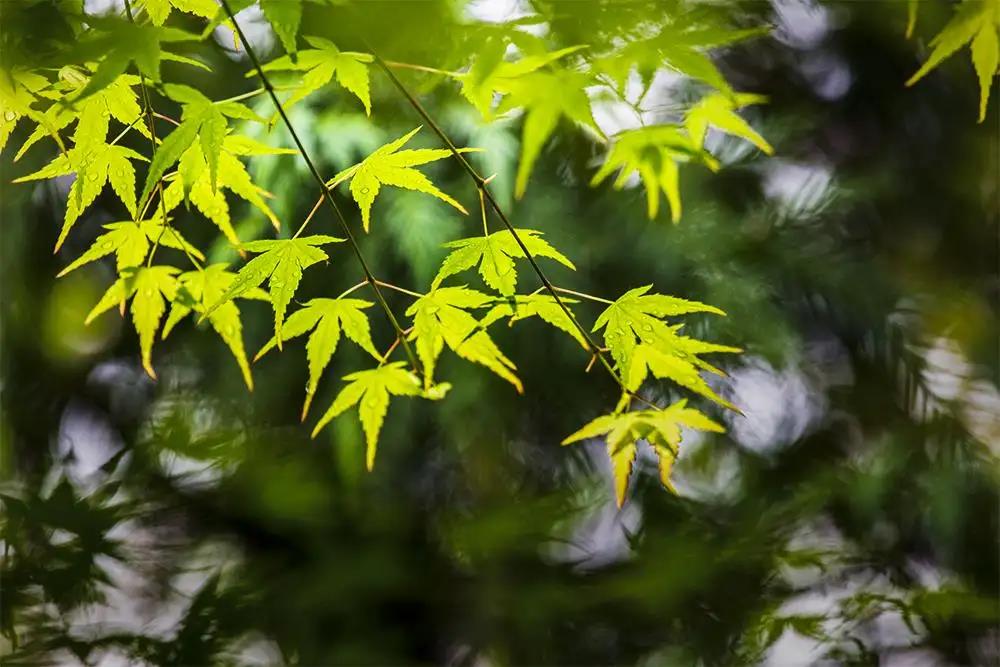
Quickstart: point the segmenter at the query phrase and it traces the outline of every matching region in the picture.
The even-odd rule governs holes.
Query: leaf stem
[[[213,101],[213,105],[222,104],[233,102],[238,102],[258,95],[267,92],[265,87],[261,87],[254,90],[227,98]]]
[[[408,335],[412,330],[412,326],[402,332],[402,336],[398,336],[382,356],[382,357],[377,367],[383,366],[389,358],[393,351],[397,348],[404,336]]]
[[[178,121],[164,114],[154,112],[152,115],[156,118],[167,121],[176,126],[179,127],[181,123]]]
[[[299,237],[324,201],[324,197],[320,196],[310,212],[299,227],[292,237],[293,239]]]
[[[380,280],[374,281],[379,285],[387,288],[392,289],[401,293],[406,294],[415,298],[421,298],[425,295],[400,287],[388,282]]]
[[[368,285],[368,281],[361,281],[338,295],[337,299],[343,298],[364,286]]]
[[[479,189],[478,192],[482,216],[482,221],[484,237],[489,237],[485,202],[484,195],[482,189]]]
[[[569,289],[556,286],[552,286],[556,291],[589,300],[610,305],[615,302],[603,298]]]
[[[385,64],[391,67],[420,71],[430,73],[440,74],[448,76],[455,76],[456,73],[431,67],[420,65],[394,61],[385,61]]]
[[[402,337],[402,328],[391,310],[378,286],[378,282],[368,264],[344,216],[333,198],[333,194],[311,159],[280,102],[273,86],[265,73],[259,60],[246,37],[227,0],[220,0],[221,5],[232,23],[234,30],[243,46],[261,81],[297,147],[300,155],[306,163],[313,176],[322,189],[324,197],[334,212],[349,242],[364,273],[366,281],[371,285],[378,301],[398,335]],[[410,363],[419,374],[420,368],[417,358],[408,342],[404,338],[402,342]]]

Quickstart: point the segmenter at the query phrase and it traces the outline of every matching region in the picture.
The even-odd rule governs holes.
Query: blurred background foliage
[[[608,297],[651,282],[658,291],[718,305],[729,317],[688,324],[699,337],[744,348],[716,388],[746,413],[725,418],[728,434],[686,437],[675,473],[676,496],[660,488],[651,452],[644,452],[625,507],[616,509],[603,443],[561,449],[557,442],[615,401],[617,389],[560,333],[533,321],[493,334],[520,368],[526,396],[478,368],[443,357],[441,375],[460,387],[440,403],[398,402],[389,413],[374,473],[363,473],[363,437],[355,420],[339,419],[313,442],[298,418],[307,367],[300,349],[255,364],[256,391],[249,395],[221,342],[188,323],[158,346],[156,384],[141,372],[135,341],[113,311],[85,328],[83,318],[113,277],[98,263],[58,281],[53,276],[114,218],[100,203],[58,255],[50,253],[62,219],[60,183],[10,187],[11,178],[41,165],[42,153],[2,167],[2,451],[3,499],[2,644],[5,664],[607,664],[994,664],[1000,659],[997,296],[998,105],[977,125],[977,83],[967,59],[950,60],[912,89],[903,88],[950,12],[947,2],[923,2],[916,37],[906,41],[904,3],[776,0],[713,7],[735,21],[773,23],[771,34],[718,51],[715,58],[735,88],[768,95],[769,103],[748,113],[777,151],[770,159],[737,140],[711,134],[708,144],[726,167],[716,175],[694,166],[681,170],[685,215],[679,226],[647,219],[642,188],[586,187],[603,149],[580,130],[563,125],[541,155],[524,199],[511,197],[519,147],[519,118],[484,124],[451,82],[421,71],[400,73],[459,143],[488,149],[475,158],[518,225],[540,229],[578,265],[576,274],[553,267],[555,281]],[[469,15],[492,22],[539,14],[555,45],[612,43],[624,25],[665,19],[674,3],[483,1],[462,7],[450,2],[363,2],[353,8],[308,6],[304,21],[349,50],[368,40],[387,58],[449,69],[461,64]],[[379,225],[361,243],[390,282],[427,285],[445,253],[442,242],[474,233],[479,223],[430,198],[390,190],[374,206]],[[420,123],[383,77],[374,75],[372,118],[336,87],[293,108],[292,120],[329,175]],[[252,165],[281,220],[300,220],[314,203],[308,172],[296,156],[274,156]],[[183,77],[214,99],[242,92],[247,65],[223,30],[198,53],[214,71],[183,70]],[[339,255],[328,270],[307,273],[297,300],[339,292],[359,277]],[[53,21],[9,21],[3,43],[44,46]],[[472,202],[475,188],[451,162],[440,162],[430,169],[441,189]],[[268,340],[272,319],[267,303],[243,308],[249,350]],[[666,118],[687,92],[663,72],[655,78],[652,98]],[[277,46],[266,25],[252,9],[240,16],[262,51]],[[630,112],[609,100],[597,113],[603,130],[616,131]],[[361,352],[346,348],[327,375],[355,371]],[[240,237],[253,237],[267,222],[244,209]],[[191,224],[183,233],[202,247],[214,234]],[[236,261],[230,248],[219,245],[210,260]],[[332,233],[333,221],[323,213],[316,233]],[[267,142],[291,145],[279,125]],[[317,402],[330,400],[334,388],[324,381]],[[413,143],[436,148],[425,131]],[[115,4],[87,1],[95,13]]]

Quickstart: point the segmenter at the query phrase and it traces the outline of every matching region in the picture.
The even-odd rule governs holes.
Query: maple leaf
[[[137,95],[133,89],[140,81],[138,76],[122,75],[105,88],[80,102],[68,105],[54,104],[43,113],[45,122],[38,125],[24,142],[13,159],[18,161],[30,147],[46,136],[63,129],[76,120],[81,131],[76,133],[75,143],[104,143],[109,126],[109,119],[113,118],[124,125],[133,127],[145,136],[149,137],[149,132],[144,123],[140,122],[142,114]],[[77,68],[65,67],[60,70],[59,76],[61,84],[58,88],[60,96],[72,96],[84,87],[89,80],[89,76]]]
[[[710,57],[711,49],[766,34],[768,28],[735,29],[724,25],[725,15],[720,14],[713,18],[700,11],[692,11],[671,16],[669,22],[661,26],[656,34],[630,40],[614,52],[594,59],[594,69],[611,77],[622,91],[631,71],[637,71],[647,91],[656,71],[665,66],[674,71],[690,78],[705,82],[720,92],[729,93],[729,85]]]
[[[459,356],[467,360],[484,366],[512,384],[519,393],[523,393],[523,386],[515,374],[516,366],[499,349],[479,322],[467,309],[475,309],[488,305],[493,299],[487,295],[465,287],[445,287],[434,289],[414,302],[405,313],[413,318],[413,329],[408,340],[415,340],[417,353],[424,370],[425,388],[430,386],[436,362],[445,345]]]
[[[203,254],[195,247],[186,241],[177,230],[156,220],[126,221],[108,223],[103,227],[109,231],[97,237],[89,249],[60,272],[56,277],[61,277],[82,266],[113,253],[116,255],[116,266],[119,273],[126,268],[138,266],[145,260],[150,247],[155,244],[185,251],[200,260],[204,259]]]
[[[728,134],[743,138],[756,146],[767,155],[772,155],[774,151],[768,142],[762,137],[741,117],[735,111],[744,107],[765,102],[765,97],[752,94],[739,93],[729,96],[719,93],[714,93],[704,97],[686,112],[684,123],[696,148],[702,148],[707,129],[710,125]]]
[[[72,227],[86,209],[96,198],[108,182],[133,217],[137,214],[135,195],[135,171],[129,160],[147,160],[142,155],[123,146],[107,144],[102,140],[98,142],[81,137],[81,142],[68,152],[57,156],[52,162],[36,172],[14,180],[18,183],[67,175],[75,172],[77,176],[69,190],[63,225],[56,243],[55,250],[59,250]],[[88,129],[77,127],[76,135],[80,137]]]
[[[269,292],[275,315],[275,335],[279,349],[282,345],[282,327],[287,306],[298,287],[304,269],[318,262],[328,260],[328,255],[317,246],[343,241],[343,239],[322,235],[315,235],[301,238],[252,241],[243,245],[244,250],[261,254],[251,260],[239,270],[234,281],[201,318],[204,319],[220,306],[269,280]]]
[[[655,377],[669,379],[719,404],[735,409],[732,405],[714,393],[699,373],[699,369],[722,373],[696,355],[714,352],[740,352],[737,348],[702,342],[679,334],[680,325],[669,325],[659,318],[698,312],[725,315],[718,308],[697,302],[659,294],[647,294],[651,286],[643,286],[629,291],[609,306],[596,320],[593,331],[605,329],[604,338],[618,369],[630,391],[636,391],[651,371]]]
[[[931,54],[917,72],[906,82],[907,87],[913,85],[947,58],[967,44],[970,48],[972,60],[980,85],[980,95],[979,122],[984,122],[993,78],[997,72],[1000,59],[1000,4],[995,1],[964,0],[957,10],[955,15],[930,42]]]
[[[340,85],[358,98],[364,105],[367,115],[371,115],[370,87],[368,65],[374,60],[371,54],[339,50],[333,42],[319,37],[305,36],[304,39],[314,48],[299,51],[295,60],[288,56],[277,58],[263,67],[263,71],[297,71],[302,73],[297,89],[284,105],[287,109],[329,83],[335,75]],[[255,69],[246,76],[253,76],[257,74]]]
[[[209,19],[213,18],[219,10],[218,4],[212,0],[144,0],[144,5],[152,23],[157,26],[162,26],[170,14],[172,9]]]
[[[343,377],[349,382],[339,393],[313,429],[312,436],[316,436],[322,428],[334,418],[357,404],[361,423],[366,437],[366,466],[370,472],[374,466],[378,436],[387,412],[390,396],[414,396],[425,395],[418,377],[413,373],[405,369],[405,362],[392,362],[371,370],[356,372]]]
[[[530,53],[516,61],[504,61],[503,56],[507,48],[507,41],[499,39],[491,39],[484,43],[468,72],[451,74],[461,83],[461,94],[473,104],[486,120],[492,120],[494,99],[499,95],[508,94],[515,85],[514,81],[586,47],[582,45],[573,46],[550,52]]]
[[[285,0],[260,0],[259,4],[262,12],[269,22],[288,53],[295,53],[297,48],[296,39],[302,16],[302,2],[289,2]]]
[[[42,124],[64,149],[56,128],[52,127],[46,116],[41,112],[33,108],[40,94],[51,86],[49,80],[36,73],[17,69],[0,75],[0,151],[4,148],[11,134],[21,118],[26,117]]]
[[[478,271],[487,285],[505,295],[514,295],[517,277],[514,259],[527,257],[509,230],[503,230],[485,236],[460,239],[446,243],[444,247],[456,249],[445,258],[432,284],[432,288],[438,286],[447,277],[469,269],[478,265]],[[573,263],[541,237],[543,232],[529,229],[517,229],[515,231],[533,257],[547,257],[555,260],[575,271]]]
[[[383,360],[372,342],[368,317],[363,311],[374,304],[368,301],[348,298],[317,298],[306,302],[304,307],[291,314],[285,321],[282,328],[284,341],[312,331],[306,346],[309,369],[309,379],[301,417],[305,419],[322,374],[337,348],[342,331],[349,338],[378,360]],[[255,362],[277,345],[277,337],[272,337],[260,350],[254,358]]]
[[[506,81],[505,88],[506,95],[500,102],[496,113],[504,114],[517,108],[524,108],[521,156],[515,180],[515,196],[519,198],[524,194],[530,174],[543,146],[554,131],[560,118],[564,116],[572,121],[590,129],[599,136],[604,137],[592,115],[589,98],[585,89],[595,82],[590,74],[560,69],[552,72],[538,71]]]
[[[134,325],[139,336],[142,364],[148,375],[153,379],[157,377],[152,367],[151,356],[154,339],[166,309],[166,302],[175,299],[178,286],[176,275],[180,270],[170,266],[142,266],[124,269],[119,277],[110,287],[86,318],[85,323],[88,324],[100,314],[116,306],[123,310],[126,300],[132,298],[130,308]]]
[[[207,306],[220,300],[237,278],[236,274],[228,270],[228,264],[220,263],[207,266],[200,270],[189,271],[178,276],[179,287],[162,332],[162,338],[166,339],[175,326],[189,314],[193,312],[200,314],[205,313]],[[235,301],[231,300],[222,304],[206,316],[210,324],[230,350],[240,370],[248,389],[253,390],[253,381],[243,342],[241,315]],[[268,294],[257,288],[252,288],[240,293],[239,298],[269,301]]]
[[[117,17],[88,15],[87,20],[92,29],[86,32],[78,47],[80,61],[98,61],[98,66],[89,80],[72,101],[78,102],[110,85],[125,73],[130,63],[134,63],[139,72],[155,82],[160,82],[160,62],[165,59],[176,60],[203,67],[198,61],[171,54],[163,49],[162,43],[176,43],[199,40],[198,36],[179,29],[134,23]]]
[[[216,188],[225,138],[228,130],[227,117],[265,121],[243,105],[235,102],[216,104],[197,90],[184,85],[168,84],[163,87],[170,98],[181,103],[183,107],[181,124],[165,137],[153,156],[140,200],[144,204],[168,168],[180,160],[198,138],[202,156],[208,167],[208,183],[213,194]]]
[[[515,295],[503,303],[496,304],[479,323],[484,329],[497,320],[507,317],[511,326],[518,321],[532,317],[538,317],[545,322],[569,335],[580,344],[583,349],[589,351],[589,346],[578,328],[559,304],[551,295],[545,294]],[[577,301],[563,297],[559,300],[567,307]]]
[[[465,214],[467,210],[454,199],[440,190],[422,173],[413,167],[451,156],[451,151],[446,149],[413,149],[399,150],[422,128],[418,127],[402,137],[378,148],[361,162],[337,174],[326,185],[331,188],[350,180],[350,193],[361,209],[364,230],[369,230],[371,207],[383,184],[426,193],[438,198]],[[460,148],[459,152],[471,152],[480,150],[473,148]]]
[[[681,427],[721,433],[725,430],[722,426],[695,409],[686,407],[686,400],[681,400],[662,410],[647,410],[600,416],[563,440],[562,444],[566,445],[595,437],[606,436],[607,451],[611,460],[616,502],[619,507],[623,505],[630,477],[636,458],[638,441],[645,438],[657,456],[661,483],[671,491],[676,492],[670,481],[671,469],[676,458],[682,435]]]
[[[632,174],[638,173],[646,189],[648,214],[650,219],[656,218],[659,207],[659,194],[662,190],[670,204],[672,220],[678,222],[681,215],[678,162],[700,160],[713,170],[718,168],[717,162],[677,126],[661,125],[628,130],[615,135],[613,143],[604,163],[591,180],[592,187],[598,185],[617,169],[621,170],[614,184],[615,189],[623,188]]]
[[[271,194],[254,185],[246,168],[236,155],[258,155],[294,152],[286,149],[269,149],[245,137],[229,135],[224,138],[221,151],[218,156],[218,175],[217,188],[213,190],[210,183],[211,176],[200,143],[193,143],[181,156],[176,174],[165,178],[169,183],[163,194],[165,211],[172,211],[186,198],[204,215],[216,225],[231,244],[238,247],[241,243],[231,222],[230,208],[222,189],[227,189],[251,204],[268,218],[275,229],[280,228],[280,222],[265,200]]]

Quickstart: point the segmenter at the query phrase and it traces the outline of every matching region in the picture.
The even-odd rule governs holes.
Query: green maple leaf
[[[124,312],[125,303],[131,297],[130,308],[134,325],[139,336],[142,364],[150,378],[156,379],[151,360],[152,346],[161,321],[166,310],[166,301],[173,301],[177,293],[178,285],[176,275],[180,270],[170,266],[142,266],[124,269],[120,277],[115,281],[88,315],[84,323],[88,324],[97,316],[110,309],[117,306]]]
[[[202,17],[211,20],[219,10],[218,4],[212,0],[143,0],[143,4],[153,24],[157,26],[162,26],[170,14],[172,9]]]
[[[186,251],[201,261],[205,258],[198,249],[186,241],[177,230],[154,219],[154,220],[112,222],[103,226],[109,231],[97,237],[90,248],[59,273],[56,277],[61,277],[82,266],[114,253],[116,257],[116,266],[119,274],[126,268],[139,266],[146,258],[150,247],[157,243],[162,246]]]
[[[339,393],[315,426],[311,436],[316,436],[322,428],[334,418],[354,406],[358,405],[359,416],[366,438],[366,466],[369,471],[373,469],[378,437],[387,412],[390,396],[417,396],[424,395],[430,398],[439,398],[448,390],[443,385],[435,395],[423,391],[418,377],[410,371],[406,370],[404,362],[392,362],[371,370],[356,372],[343,377],[349,382]]]
[[[243,245],[244,250],[261,254],[251,260],[239,270],[235,279],[218,300],[202,316],[202,320],[225,303],[261,285],[265,280],[269,280],[269,292],[275,315],[275,335],[279,349],[282,345],[282,327],[287,306],[297,289],[304,270],[315,263],[328,260],[328,255],[317,246],[343,241],[343,239],[322,235],[314,235],[301,238],[254,241]]]
[[[416,350],[424,370],[425,389],[430,387],[436,362],[445,345],[459,356],[467,360],[484,366],[513,385],[519,393],[523,393],[523,386],[515,374],[516,366],[499,349],[479,322],[468,310],[480,308],[489,304],[493,298],[480,292],[463,287],[445,287],[434,289],[414,302],[405,313],[413,318],[413,330],[408,339],[416,341]]]
[[[660,192],[665,194],[671,209],[672,221],[679,221],[681,214],[681,206],[678,163],[699,160],[715,171],[718,167],[717,162],[677,126],[661,125],[628,130],[615,135],[612,146],[603,165],[595,174],[591,182],[592,187],[598,185],[616,170],[621,170],[614,184],[615,189],[623,188],[633,173],[638,173],[646,189],[648,214],[650,219],[654,219],[658,213]]]
[[[452,156],[449,149],[415,149],[399,150],[421,129],[418,127],[400,138],[377,149],[361,162],[337,174],[326,184],[331,188],[350,180],[350,193],[361,209],[364,230],[369,230],[371,207],[383,184],[426,193],[438,198],[465,214],[467,210],[454,199],[440,190],[422,173],[413,167]],[[458,152],[470,152],[479,150],[472,148],[461,148]]]
[[[103,143],[106,139],[110,117],[127,126],[131,126],[149,138],[149,131],[141,120],[142,114],[137,95],[133,88],[141,82],[138,76],[122,75],[105,88],[80,102],[71,105],[53,104],[43,114],[46,123],[37,126],[15,154],[14,161],[19,160],[31,146],[46,136],[63,129],[75,121],[79,123],[75,141],[77,145],[84,143]],[[88,75],[73,67],[64,67],[60,72],[59,94],[72,96],[84,87],[89,80]]]
[[[585,89],[595,83],[591,75],[585,73],[562,69],[554,71],[538,71],[510,80],[505,84],[506,94],[498,106],[497,113],[503,114],[517,108],[524,108],[521,156],[515,180],[515,196],[520,198],[526,189],[528,180],[543,146],[554,131],[560,118],[564,116],[570,120],[590,129],[599,136],[604,137],[593,118],[589,98]]]
[[[678,333],[681,325],[669,325],[659,318],[702,312],[724,315],[718,308],[697,302],[659,294],[647,294],[651,286],[632,289],[610,305],[596,320],[593,331],[605,329],[604,340],[629,391],[637,391],[650,372],[656,377],[669,379],[686,388],[726,407],[734,407],[714,393],[701,376],[699,370],[722,373],[698,357],[699,354],[717,352],[740,352],[737,348],[712,344],[683,336]]]
[[[165,137],[153,156],[140,200],[143,205],[168,168],[177,163],[198,138],[202,156],[208,167],[208,183],[213,193],[216,189],[225,138],[228,130],[227,118],[249,119],[267,122],[242,105],[235,102],[216,104],[195,89],[182,85],[168,84],[163,87],[170,98],[181,103],[183,107],[181,124]]]
[[[622,91],[630,72],[637,70],[647,90],[656,71],[665,66],[672,70],[690,78],[703,81],[723,93],[729,93],[729,86],[709,55],[712,49],[766,34],[768,28],[735,29],[724,24],[726,19],[724,15],[710,16],[705,12],[695,10],[682,14],[671,16],[669,23],[661,26],[656,34],[631,40],[615,51],[595,58],[594,69],[611,77]]]
[[[28,118],[40,124],[55,138],[61,149],[65,149],[58,134],[58,128],[53,127],[45,114],[34,108],[40,97],[49,89],[51,84],[48,79],[34,72],[16,69],[4,72],[0,79],[0,151],[4,148],[11,134],[21,118]]]
[[[89,129],[77,127],[76,134],[81,141],[68,152],[57,156],[54,160],[40,170],[15,180],[15,183],[52,178],[76,172],[76,178],[69,190],[64,222],[55,246],[56,251],[61,247],[72,227],[86,209],[96,198],[108,183],[133,217],[137,215],[135,195],[135,171],[129,160],[146,160],[142,155],[123,146],[106,144],[102,140],[96,141],[89,136]]]
[[[702,148],[708,126],[712,126],[723,132],[742,138],[755,145],[767,155],[772,155],[774,151],[768,142],[762,137],[741,117],[735,111],[746,106],[765,102],[766,98],[758,95],[739,93],[729,96],[719,93],[714,93],[706,96],[687,111],[684,123],[696,148]]]
[[[348,298],[317,298],[309,301],[300,309],[291,314],[285,321],[282,328],[284,341],[312,331],[306,346],[309,369],[309,380],[302,412],[302,420],[306,417],[321,376],[337,348],[342,331],[349,338],[378,360],[383,360],[372,342],[368,317],[363,311],[374,304],[368,301]],[[273,337],[260,350],[254,358],[255,362],[277,345],[277,338]]]
[[[160,62],[165,59],[176,60],[203,67],[201,63],[179,56],[172,55],[163,49],[162,44],[199,40],[197,35],[175,28],[138,24],[115,17],[88,15],[87,21],[93,29],[86,32],[78,48],[79,62],[98,61],[98,66],[88,82],[72,101],[77,102],[105,88],[124,74],[132,62],[140,72],[154,82],[160,82]]]
[[[495,305],[481,321],[479,325],[485,328],[494,322],[502,318],[509,318],[510,325],[527,318],[536,317],[569,335],[580,344],[583,349],[589,351],[589,346],[578,328],[567,314],[551,295],[545,294],[515,295],[506,302]],[[567,307],[577,301],[563,297],[559,300]]]
[[[478,271],[487,285],[505,295],[512,295],[515,291],[517,276],[514,259],[527,257],[509,230],[503,230],[486,236],[461,239],[447,243],[444,247],[456,249],[445,258],[431,286],[436,287],[447,277],[478,266]],[[573,263],[542,238],[542,232],[529,229],[517,229],[515,231],[533,257],[547,257],[575,270]]]
[[[368,66],[373,60],[373,56],[367,53],[340,51],[333,42],[319,37],[306,36],[305,40],[314,48],[299,51],[295,60],[288,56],[277,58],[263,67],[264,71],[295,71],[301,73],[298,88],[284,105],[287,109],[329,83],[335,75],[340,85],[359,99],[364,106],[367,114],[371,114],[370,86]],[[255,76],[255,72],[250,72],[247,76]]]
[[[285,0],[260,0],[260,8],[284,46],[287,52],[295,53],[297,48],[296,39],[302,16],[302,2],[289,2]]]
[[[979,80],[980,93],[979,123],[985,119],[992,82],[1000,63],[1000,4],[994,0],[965,0],[958,8],[956,14],[930,42],[932,49],[930,56],[906,83],[907,87],[913,85],[947,58],[964,46],[969,44],[973,64]]]
[[[563,440],[562,444],[566,445],[595,437],[606,436],[607,449],[612,465],[616,502],[620,508],[624,502],[629,480],[636,457],[638,440],[645,439],[657,455],[660,480],[669,490],[674,491],[670,478],[671,470],[677,455],[682,436],[681,427],[714,432],[724,432],[724,428],[697,410],[686,407],[686,400],[681,400],[662,410],[648,410],[600,416]]]
[[[573,46],[550,52],[531,53],[515,61],[504,61],[503,56],[507,48],[507,39],[489,39],[478,51],[478,55],[467,72],[451,75],[461,83],[461,93],[482,115],[487,121],[493,118],[493,104],[496,96],[509,93],[515,85],[515,80],[530,74],[566,56],[587,47],[581,45]]]
[[[164,340],[177,324],[191,313],[205,314],[208,305],[219,301],[236,280],[238,275],[228,270],[228,264],[220,263],[181,274],[178,278],[179,287],[161,334]],[[243,342],[240,310],[232,299],[216,307],[206,316],[210,324],[230,350],[240,370],[248,389],[253,390],[253,381]],[[251,288],[239,294],[239,298],[269,301],[268,294],[257,288]]]
[[[222,190],[228,190],[249,203],[265,215],[276,230],[280,228],[280,221],[264,200],[272,195],[253,184],[250,175],[237,155],[254,155],[295,153],[286,149],[271,149],[245,137],[230,135],[224,138],[218,157],[217,187],[213,189],[211,185],[211,175],[200,143],[192,143],[181,156],[176,175],[164,177],[170,183],[164,190],[164,207],[167,212],[172,211],[186,198],[206,217],[216,225],[231,244],[238,247],[241,243],[232,224],[229,204]]]

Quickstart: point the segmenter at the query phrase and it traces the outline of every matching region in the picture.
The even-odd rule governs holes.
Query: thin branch
[[[603,366],[625,393],[658,409],[658,407],[631,391],[603,354],[600,347],[594,342],[589,333],[578,321],[572,312],[560,297],[555,287],[546,276],[504,212],[490,191],[485,180],[457,148],[440,126],[428,113],[421,104],[402,83],[386,62],[368,45],[368,49],[372,54],[375,61],[386,74],[394,85],[440,139],[473,180],[479,191],[511,234],[543,285],[582,336],[592,354],[596,356]]]
[[[379,287],[378,282],[368,264],[344,216],[337,205],[324,179],[312,161],[279,100],[274,88],[264,72],[261,64],[238,22],[227,0],[220,0],[220,4],[233,24],[234,29],[247,55],[257,72],[263,86],[267,91],[281,118],[297,147],[299,152],[321,189],[324,197],[334,212],[349,242],[364,273],[366,281],[371,285],[377,300],[389,319],[398,336],[402,337],[402,328],[389,307]],[[402,344],[409,360],[415,371],[421,371],[417,358],[408,342],[403,337]]]

